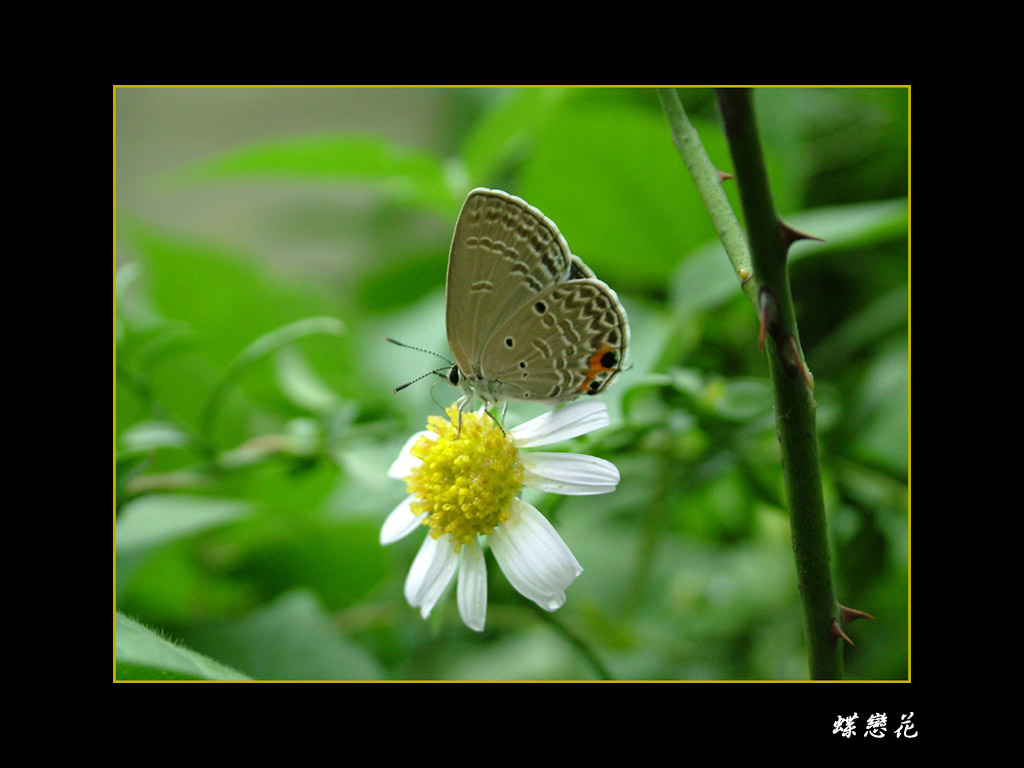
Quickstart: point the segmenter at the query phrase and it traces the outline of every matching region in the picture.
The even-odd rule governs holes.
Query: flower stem
[[[570,630],[551,613],[531,604],[535,614],[548,624],[568,642],[578,650],[589,663],[599,679],[607,681],[614,679],[610,671],[593,650],[580,636]]]
[[[776,421],[807,644],[810,678],[815,679],[838,679],[842,677],[841,647],[831,629],[840,616],[833,589],[827,528],[818,455],[812,382],[800,346],[787,269],[788,231],[776,215],[761,149],[750,89],[720,89],[717,93],[747,229],[746,239],[736,219],[721,188],[720,177],[708,159],[673,89],[661,89],[658,93],[672,128],[673,138],[693,176],[748,297],[753,301],[761,317],[773,390]]]

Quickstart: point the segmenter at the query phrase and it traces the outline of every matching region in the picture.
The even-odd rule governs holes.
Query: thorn
[[[760,286],[757,301],[760,322],[758,344],[759,352],[763,352],[766,332],[776,340],[777,350],[787,375],[794,379],[798,373],[810,392],[814,387],[813,377],[802,356],[798,341],[794,334],[782,334],[779,319],[778,305],[772,291],[765,286]]]
[[[799,345],[794,335],[787,336],[787,345],[792,364],[799,372],[809,390],[813,390],[814,387],[813,376],[801,357]]]
[[[830,630],[835,639],[841,638],[846,641],[849,645],[854,646],[853,642],[843,631],[839,626],[838,622],[833,618],[830,626]]]
[[[717,171],[720,178],[720,181],[724,181],[736,178],[730,173],[722,171]]]
[[[788,251],[789,247],[795,242],[799,240],[806,239],[821,242],[825,242],[823,239],[800,231],[795,229],[783,221],[779,219],[780,233],[780,237],[784,250]]]
[[[844,629],[848,623],[859,618],[865,618],[874,620],[873,616],[865,612],[844,606],[839,604],[842,624]]]

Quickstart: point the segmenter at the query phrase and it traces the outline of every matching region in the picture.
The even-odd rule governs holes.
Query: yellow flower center
[[[508,436],[485,413],[462,413],[460,433],[458,409],[454,405],[447,409],[448,419],[437,416],[428,417],[428,429],[439,435],[435,440],[422,436],[412,447],[411,454],[423,462],[404,478],[409,492],[415,496],[411,506],[414,514],[428,513],[423,522],[431,528],[430,535],[436,539],[447,533],[453,537],[457,551],[481,534],[487,534],[508,519],[512,500],[521,492],[523,472],[517,449]]]

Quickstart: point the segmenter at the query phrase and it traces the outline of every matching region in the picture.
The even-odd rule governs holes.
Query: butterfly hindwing
[[[606,388],[621,369],[629,342],[628,320],[615,294],[606,284],[593,277],[561,283],[535,296],[530,303],[517,310],[488,340],[484,349],[483,378],[494,383],[494,391],[502,398],[554,403],[569,400],[584,394],[598,394]]]

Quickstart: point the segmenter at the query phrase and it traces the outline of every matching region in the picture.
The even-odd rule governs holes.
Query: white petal
[[[520,458],[525,471],[523,481],[525,485],[547,492],[569,495],[587,495],[609,493],[615,490],[620,479],[620,475],[615,465],[601,458],[579,454],[561,453],[532,452],[521,454]]]
[[[547,520],[531,505],[517,499],[512,503],[512,513],[509,520],[489,535],[488,542],[502,571],[515,589],[547,610],[553,611],[565,602],[564,591],[583,570],[559,535]]]
[[[547,603],[542,605],[547,611],[554,611],[561,607],[566,601],[566,596],[564,592],[557,592],[549,596]]]
[[[391,477],[400,480],[409,474],[412,469],[420,464],[421,460],[411,455],[411,449],[421,436],[426,436],[430,439],[437,439],[437,434],[430,431],[423,431],[414,434],[409,438],[403,446],[398,457],[393,463],[389,469],[387,474]]]
[[[420,522],[427,513],[422,513],[417,515],[412,513],[410,506],[414,498],[413,496],[408,496],[389,514],[382,527],[380,534],[380,544],[386,545],[398,540],[409,534],[420,526]]]
[[[486,569],[483,550],[477,541],[462,547],[457,588],[457,601],[460,615],[467,626],[476,631],[482,631],[485,625],[487,601],[487,584]]]
[[[528,447],[544,445],[572,438],[606,426],[610,423],[606,405],[603,401],[590,399],[572,403],[561,408],[547,412],[510,430],[511,435],[517,446]]]
[[[411,607],[420,607],[422,618],[428,618],[433,607],[449,583],[458,563],[458,556],[453,549],[451,537],[446,534],[437,539],[427,535],[410,568],[405,584],[405,595]]]

